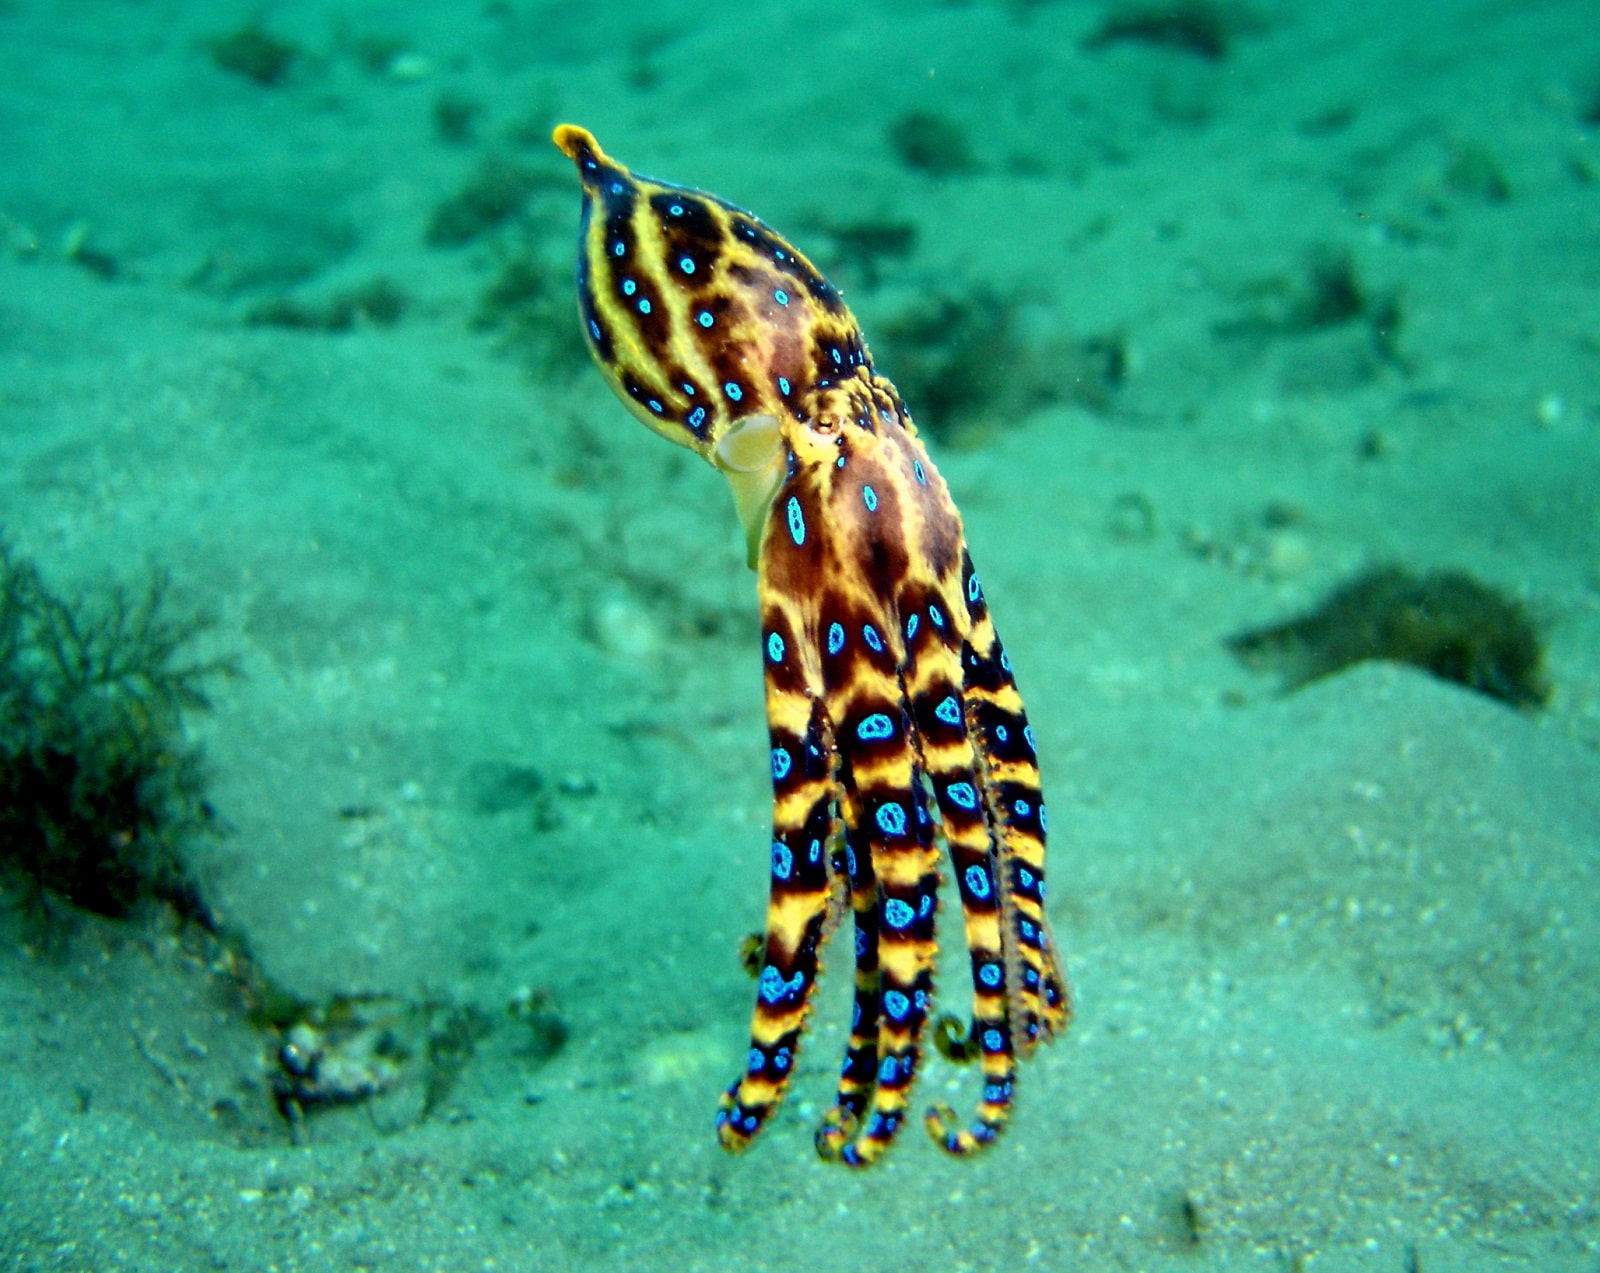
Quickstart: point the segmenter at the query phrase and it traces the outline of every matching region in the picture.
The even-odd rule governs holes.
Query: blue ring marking
[[[915,917],[915,913],[909,904],[899,898],[890,898],[884,907],[884,922],[893,929],[903,929],[910,925]]]
[[[774,249],[774,255],[776,260],[780,261],[786,261],[788,258],[787,254],[781,249]]]
[[[1027,817],[1031,811],[1031,806],[1028,801],[1019,798],[1014,801],[1013,808],[1015,814],[1020,817]]]
[[[981,599],[982,593],[979,578],[975,572],[968,578],[967,593],[969,601],[975,603]]]
[[[1019,931],[1022,938],[1027,941],[1032,942],[1036,940],[1037,932],[1036,926],[1028,920],[1021,920],[1019,923]]]
[[[792,388],[791,383],[787,377],[779,376],[777,383],[781,394],[786,396],[790,393]]]
[[[641,298],[638,302],[638,309],[641,314],[646,315],[651,314],[651,302],[646,298]]]
[[[993,963],[986,963],[979,969],[979,979],[985,987],[993,988],[998,987],[1002,980],[1002,971],[1000,965]]]
[[[820,860],[821,844],[819,839],[813,838],[810,842],[808,849],[807,858],[810,863],[815,864]]]
[[[836,468],[843,469],[846,465],[846,456],[842,453],[837,457],[836,464]]]
[[[868,946],[868,934],[864,931],[858,929],[855,933],[855,939],[854,943],[856,956],[858,959],[866,953]]]
[[[961,723],[961,713],[960,706],[954,695],[950,695],[940,702],[935,709],[935,715],[938,719],[946,724],[954,726]]]
[[[855,851],[853,846],[846,845],[846,862],[847,874],[851,879],[855,878],[857,871],[857,861]]]
[[[782,663],[786,650],[782,635],[775,631],[769,634],[767,642],[767,651],[769,659],[774,663]]]
[[[793,857],[791,851],[781,841],[774,841],[772,848],[772,873],[775,877],[786,880],[790,878],[793,866]]]
[[[857,728],[858,737],[864,741],[876,741],[892,737],[895,731],[893,723],[887,714],[879,712],[865,717],[859,724]]]
[[[915,1007],[920,1010],[925,1009],[927,1005],[928,997],[926,991],[919,989],[914,992],[913,999]]]
[[[1048,834],[1048,819],[1045,804],[1041,802],[1038,808],[1038,821],[1041,834]]]
[[[775,781],[780,781],[788,775],[792,766],[792,760],[788,751],[781,747],[774,747],[771,752],[771,758],[772,776]]]
[[[881,1064],[878,1081],[882,1084],[891,1084],[896,1081],[899,1070],[897,1059],[893,1056],[887,1056]]]
[[[910,1010],[910,1002],[904,994],[897,990],[890,990],[884,996],[884,1006],[886,1014],[892,1019],[898,1021],[904,1019]]]
[[[776,289],[773,294],[775,299],[780,305],[787,306],[789,303],[789,297],[786,291],[782,289]]]
[[[845,644],[845,635],[842,624],[835,622],[830,625],[827,635],[827,650],[830,655],[837,655]]]
[[[665,409],[658,399],[650,399],[647,404],[654,414],[661,415]]]
[[[928,608],[930,618],[936,627],[943,628],[944,624],[944,616],[940,608],[935,604],[930,604]]]
[[[1033,872],[1024,867],[1018,866],[1018,880],[1022,887],[1032,890],[1035,883],[1035,877]]]
[[[748,1054],[747,1072],[752,1075],[759,1074],[765,1065],[765,1056],[758,1048],[751,1047]]]
[[[693,428],[697,428],[702,424],[706,417],[707,413],[705,407],[697,407],[690,414],[687,419],[687,423]]]
[[[624,294],[630,297],[634,295],[637,289],[637,284],[635,280],[630,277],[623,280],[622,286]]]
[[[908,642],[913,639],[918,629],[920,620],[918,614],[914,612],[908,616],[906,623],[906,638]]]
[[[837,346],[832,346],[829,351],[833,362],[837,366],[843,366],[843,359],[840,351]]]
[[[773,1004],[804,987],[805,979],[803,972],[796,972],[792,978],[786,980],[775,966],[768,964],[763,968],[759,981],[759,993],[763,1001]]]
[[[1009,731],[1005,725],[997,725],[994,731],[997,741],[1002,744],[1007,743],[1009,736]]]
[[[688,381],[685,381],[680,384],[686,395],[694,397],[697,391],[693,383]]]
[[[773,1056],[773,1066],[780,1072],[787,1071],[792,1059],[790,1049],[786,1047],[778,1050]]]
[[[1024,971],[1024,983],[1031,989],[1037,988],[1039,981],[1039,974],[1033,968],[1026,968]]]
[[[613,255],[619,258],[625,255],[625,243],[619,240],[613,244]]]
[[[878,808],[875,819],[880,829],[888,836],[899,836],[906,831],[906,815],[901,805],[895,802],[888,802]]]
[[[743,391],[741,387],[737,382],[729,381],[724,384],[724,391],[731,401],[738,402],[743,398]]]
[[[669,206],[669,212],[672,216],[677,217],[683,215],[684,211],[682,204],[678,203],[674,203]]]
[[[986,1084],[983,1089],[985,1101],[996,1104],[1005,1103],[1009,1098],[1010,1094],[1008,1085],[1003,1083],[996,1084]]]
[[[972,785],[964,781],[949,784],[946,789],[946,794],[952,802],[962,808],[970,811],[976,807],[977,801],[977,795]]]
[[[1003,1046],[1003,1039],[1001,1033],[994,1029],[985,1030],[982,1036],[982,1042],[985,1049],[990,1052],[999,1052]]]
[[[914,460],[913,467],[914,475],[919,484],[927,485],[927,479],[925,470],[920,460]]]
[[[602,333],[597,321],[593,319],[589,319],[589,326],[590,332],[594,341],[598,343],[602,340]]]
[[[970,892],[976,899],[987,899],[991,893],[991,886],[987,870],[983,866],[975,864],[967,868],[964,874],[964,879]]]
[[[714,324],[714,316],[709,310],[701,310],[697,316],[697,321],[702,328],[710,329]]]
[[[863,636],[868,646],[875,652],[881,652],[883,648],[882,639],[872,624],[864,624],[863,629]]]
[[[695,263],[689,256],[682,256],[679,261],[680,269],[687,275],[692,275],[695,271]]]
[[[1031,748],[1036,750],[1037,746],[1035,736],[1031,726],[1024,726],[1023,734],[1025,739]]]
[[[864,503],[869,513],[876,512],[879,504],[878,497],[873,487],[869,484],[863,486],[863,497]]]
[[[920,915],[924,917],[931,914],[936,901],[936,895],[931,894],[924,894],[920,901],[918,910]],[[919,817],[919,821],[925,821],[925,815]],[[919,816],[922,812],[919,808]]]
[[[612,181],[610,188],[610,192],[615,195],[620,195],[624,193],[625,187],[624,183],[620,181]]]
[[[806,530],[803,512],[797,496],[790,496],[786,505],[787,525],[793,541],[797,546],[804,545]]]
[[[1002,649],[999,659],[1000,665],[1004,671],[1011,674],[1012,666],[1008,654]]]

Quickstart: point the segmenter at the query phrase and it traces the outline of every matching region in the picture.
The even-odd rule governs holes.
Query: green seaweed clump
[[[1437,571],[1418,576],[1397,567],[1372,569],[1334,590],[1315,610],[1285,623],[1243,632],[1228,639],[1230,649],[1249,666],[1279,670],[1291,690],[1365,660],[1383,660],[1408,664],[1521,709],[1543,707],[1550,693],[1543,674],[1543,644],[1536,626],[1522,605],[1461,572]]]
[[[32,562],[20,558],[0,539],[0,867],[19,875],[44,907],[53,895],[94,914],[121,919],[147,900],[168,903],[180,917],[215,932],[218,927],[182,857],[181,847],[197,833],[215,829],[215,814],[205,797],[200,754],[183,736],[182,714],[209,706],[203,686],[217,674],[235,671],[229,661],[191,661],[185,653],[205,621],[173,616],[167,603],[167,579],[156,572],[140,594],[117,588],[69,602],[48,590]]]

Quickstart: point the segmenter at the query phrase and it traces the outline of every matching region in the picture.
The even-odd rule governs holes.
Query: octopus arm
[[[1019,975],[1007,977],[1011,1026],[1018,1055],[1024,1057],[1066,1030],[1072,1011],[1070,990],[1045,911],[1045,863],[1048,816],[1041,796],[1035,742],[1008,659],[990,618],[981,585],[968,555],[963,561],[963,594],[971,626],[963,656],[965,716],[978,756],[984,806],[995,835],[1002,909],[1002,937],[1008,966]]]
[[[1011,1029],[1023,971],[1007,950],[1008,919],[1004,867],[992,810],[985,794],[983,762],[968,725],[968,711],[962,686],[964,641],[955,629],[969,626],[947,620],[940,625],[929,624],[911,658],[908,689],[924,763],[936,799],[942,832],[960,899],[973,988],[970,1040],[981,1060],[983,1090],[971,1128],[958,1129],[954,1113],[946,1106],[937,1106],[924,1117],[928,1132],[941,1147],[960,1156],[975,1152],[996,1139],[1009,1119],[1016,1079],[1016,1040]],[[951,614],[950,603],[943,598],[929,602],[936,614]],[[954,614],[965,619],[965,608],[957,601]]]
[[[901,671],[906,657],[893,596],[878,595],[875,575],[836,573],[835,578],[850,584],[833,592],[823,607],[825,697],[837,728],[847,864],[857,936],[856,1019],[841,1076],[838,1100],[817,1134],[817,1148],[824,1158],[857,1167],[871,1165],[889,1148],[903,1124],[933,998],[939,876],[937,847]]]
[[[833,848],[837,795],[832,728],[820,697],[807,682],[805,655],[790,613],[778,605],[765,613],[765,669],[774,802],[769,899],[764,950],[745,1072],[721,1099],[717,1123],[722,1147],[736,1152],[747,1147],[782,1100],[792,1077],[820,971],[820,951],[844,906],[845,883],[838,871]]]

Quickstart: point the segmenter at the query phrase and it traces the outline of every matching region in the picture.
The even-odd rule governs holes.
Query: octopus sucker
[[[938,1104],[922,1120],[936,1145],[966,1157],[994,1142],[1011,1118],[1019,1061],[1067,1029],[1071,994],[1045,909],[1046,819],[1032,729],[967,549],[961,518],[894,385],[875,370],[866,341],[841,295],[800,251],[753,215],[707,193],[639,176],[609,157],[585,129],[563,124],[553,141],[576,164],[583,192],[577,277],[580,323],[597,366],[626,408],[654,432],[697,453],[729,480],[757,580],[773,793],[770,889],[745,1068],[719,1101],[717,1136],[726,1150],[743,1151],[769,1123],[791,1086],[827,942],[849,913],[854,943],[853,1019],[833,1103],[813,1137],[822,1158],[857,1168],[879,1161],[905,1124],[934,1008],[942,859],[959,901],[971,984],[970,1025],[939,1018],[934,1039],[949,1056],[977,1060],[983,1089],[967,1122]]]

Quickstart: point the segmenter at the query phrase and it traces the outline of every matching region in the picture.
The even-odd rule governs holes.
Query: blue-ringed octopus
[[[1067,980],[1046,914],[1046,809],[1041,796],[1034,735],[965,544],[962,521],[894,386],[875,370],[860,328],[837,290],[800,252],[754,216],[706,193],[637,176],[605,154],[587,130],[563,124],[552,140],[576,165],[583,191],[577,283],[581,327],[596,363],[625,406],[656,433],[699,454],[730,481],[758,581],[774,807],[769,898],[747,1063],[719,1106],[717,1133],[724,1148],[742,1151],[770,1120],[790,1084],[819,972],[820,950],[848,907],[854,922],[854,1016],[834,1103],[814,1136],[823,1159],[860,1167],[880,1159],[903,1124],[933,1006],[942,843],[960,899],[973,988],[970,1028],[940,1020],[936,1037],[947,1054],[981,1061],[983,1092],[970,1121],[937,1104],[923,1119],[935,1142],[954,1155],[973,1155],[1000,1135],[1012,1109],[1019,1060],[1066,1029],[1072,1010]]]

